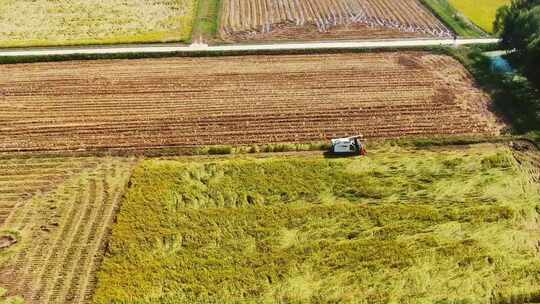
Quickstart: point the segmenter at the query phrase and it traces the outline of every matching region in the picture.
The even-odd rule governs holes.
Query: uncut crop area
[[[529,173],[529,163],[518,163],[507,145],[484,144],[458,148],[416,149],[382,146],[372,149],[367,157],[343,159],[326,159],[321,156],[242,158],[197,158],[142,161],[135,169],[121,209],[112,230],[108,253],[98,274],[95,304],[126,303],[188,303],[192,304],[285,303],[353,304],[364,303],[476,303],[537,303],[540,287],[539,239],[540,233],[539,217],[540,189]],[[522,146],[519,150],[533,154],[539,152]]]
[[[417,0],[307,0],[303,1],[291,0],[223,0],[220,25],[220,34],[224,40],[274,40],[330,38],[334,39],[347,38],[387,38],[410,37],[449,37],[452,33],[426,8]]]
[[[0,269],[0,287],[5,288],[10,296],[22,297],[26,303],[42,304],[49,303],[89,303],[96,285],[96,273],[102,260],[110,228],[131,173],[135,160],[129,158],[63,157],[41,157],[23,158],[11,157],[0,159],[0,205],[2,209],[0,231],[3,241],[1,250]],[[6,248],[4,238],[8,234],[17,241]]]
[[[17,47],[55,45],[117,43],[183,41],[189,39],[191,34],[191,28],[196,0],[44,0],[1,0],[0,5],[0,47]]]
[[[280,143],[307,143],[342,136],[361,134],[368,138],[387,138],[465,135],[497,135],[500,128],[495,116],[489,111],[491,99],[476,87],[468,72],[452,57],[419,52],[317,55],[255,56],[216,58],[181,58],[22,64],[0,66],[0,151],[5,152],[125,150],[138,150],[199,145],[226,145]]]

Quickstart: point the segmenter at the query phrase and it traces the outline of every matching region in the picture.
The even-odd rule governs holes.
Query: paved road
[[[443,46],[481,44],[493,44],[499,42],[499,39],[490,39],[459,39],[454,41],[453,39],[415,39],[393,40],[351,41],[305,42],[299,43],[253,44],[241,44],[229,45],[209,46],[201,44],[195,44],[190,46],[174,44],[158,44],[146,45],[142,44],[132,45],[119,45],[103,46],[36,48],[14,49],[0,49],[0,57],[35,56],[66,55],[73,55],[82,54],[86,55],[109,54],[144,53],[162,53],[185,52],[218,52],[267,51],[292,50],[325,50],[348,49],[388,48],[411,47]]]
[[[506,51],[496,51],[484,52],[483,54],[488,57],[498,57],[506,55],[510,53],[511,52],[504,50]]]

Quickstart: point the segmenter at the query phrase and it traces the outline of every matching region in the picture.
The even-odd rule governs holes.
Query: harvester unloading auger
[[[349,156],[360,155],[364,156],[368,154],[364,143],[362,140],[363,139],[362,135],[353,136],[353,137],[333,139],[331,141],[332,145],[329,151],[330,154],[337,155]]]

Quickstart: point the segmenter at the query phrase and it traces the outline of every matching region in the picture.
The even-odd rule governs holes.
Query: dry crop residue
[[[43,194],[52,190],[69,177],[77,173],[86,168],[94,166],[96,164],[83,158],[71,158],[67,162],[65,158],[17,158],[4,157],[0,159],[0,225],[3,224],[7,217],[12,213],[14,209],[22,206],[36,195]]]
[[[394,138],[408,136],[499,134],[499,127],[493,114],[487,110],[491,99],[476,87],[470,75],[460,63],[450,57],[419,52],[315,55],[253,56],[217,58],[182,58],[22,64],[0,66],[0,91],[4,96],[0,103],[0,152],[53,150],[60,151],[131,149],[137,150],[198,145],[283,143],[288,142],[301,143],[325,140],[332,137],[361,133],[368,138]]]
[[[320,39],[375,38],[422,37],[449,37],[452,33],[426,8],[417,0],[307,0],[303,1],[289,0],[223,0],[220,24],[220,36],[227,41],[254,40]]]
[[[13,193],[13,198],[2,196],[2,205],[9,201],[18,202],[4,218],[0,230],[15,233],[18,237],[17,242],[7,248],[0,263],[0,286],[6,288],[10,294],[23,296],[26,303],[59,303],[88,303],[93,293],[96,282],[95,274],[101,262],[110,228],[134,163],[133,159],[107,158],[67,158],[56,158],[10,159],[1,161],[2,167],[9,163],[8,173],[14,180],[1,182],[0,189]],[[34,192],[30,198],[18,199],[23,188]],[[49,184],[44,187],[40,186],[49,179]]]
[[[0,47],[56,46],[62,45],[109,44],[144,42],[184,41],[190,38],[194,9],[196,5],[196,0],[1,0],[0,5]]]
[[[523,141],[518,141],[511,142],[511,146],[513,150],[513,154],[515,158],[522,166],[521,166],[531,177],[534,182],[540,182],[540,152],[535,144],[531,142],[522,140]]]

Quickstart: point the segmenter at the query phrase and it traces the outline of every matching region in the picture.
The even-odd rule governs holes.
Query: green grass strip
[[[196,15],[194,19],[192,35],[192,42],[200,41],[209,42],[213,41],[216,37],[218,31],[219,23],[219,15],[221,0],[199,0],[197,3]]]
[[[472,37],[476,38],[486,36],[484,32],[478,28],[468,20],[453,7],[449,4],[447,0],[421,0],[422,3],[427,7],[447,25],[452,30],[460,37]]]

